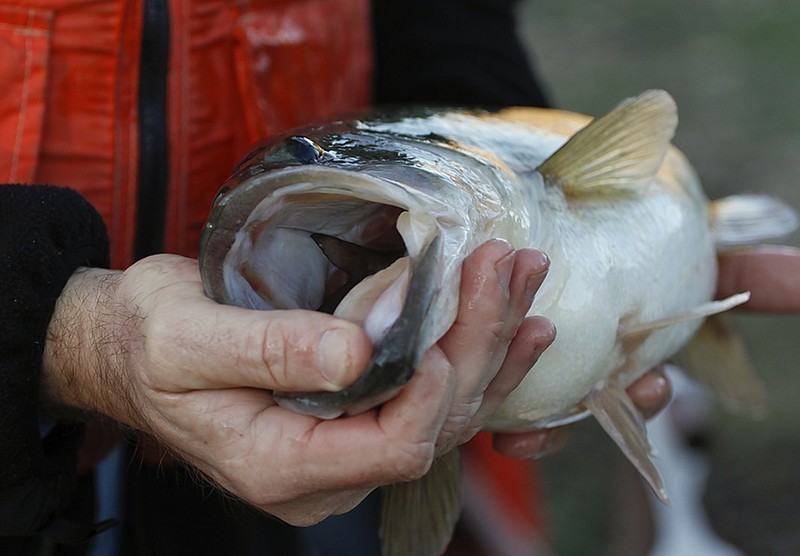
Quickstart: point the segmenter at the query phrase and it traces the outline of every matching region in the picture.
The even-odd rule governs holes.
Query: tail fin
[[[712,202],[710,213],[711,227],[718,250],[724,250],[758,243],[770,239],[783,237],[793,232],[798,226],[798,216],[795,210],[778,199],[764,195],[735,195]]]
[[[754,368],[741,337],[730,318],[725,315],[718,314],[708,319],[689,344],[675,356],[676,363],[695,379],[709,387],[724,406],[734,411],[746,413],[757,418],[766,414],[766,389]],[[736,195],[713,201],[710,210],[710,224],[718,252],[755,244],[771,239],[785,236],[796,230],[800,221],[794,209],[778,199],[765,195]]]

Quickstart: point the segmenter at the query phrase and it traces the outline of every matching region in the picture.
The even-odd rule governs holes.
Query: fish
[[[291,132],[250,152],[220,191],[202,234],[199,262],[206,295],[221,303],[263,310],[305,309],[329,312],[362,325],[375,347],[368,367],[354,384],[337,392],[272,393],[284,408],[325,419],[358,414],[393,398],[412,377],[424,353],[444,335],[456,317],[461,263],[478,245],[492,238],[503,238],[515,248],[536,247],[549,255],[550,269],[529,313],[548,317],[557,327],[558,335],[525,378],[487,422],[487,431],[517,431],[555,427],[593,416],[635,466],[659,498],[668,503],[668,494],[655,463],[644,420],[624,390],[647,370],[684,350],[687,369],[701,381],[715,386],[729,405],[760,412],[767,396],[739,338],[723,313],[749,299],[748,291],[715,301],[718,251],[738,248],[790,233],[797,227],[797,212],[776,198],[754,194],[737,195],[713,202],[708,199],[690,162],[672,143],[678,121],[675,100],[664,90],[650,90],[624,100],[601,118],[545,108],[512,107],[495,110],[409,106],[380,109]],[[426,477],[384,489],[381,534],[384,555],[439,555],[447,546],[460,510],[457,449],[435,461]]]

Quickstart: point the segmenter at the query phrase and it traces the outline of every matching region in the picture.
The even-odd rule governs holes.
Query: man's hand
[[[204,296],[196,260],[164,255],[146,258],[123,272],[87,268],[75,273],[59,299],[48,332],[43,372],[45,393],[51,402],[75,410],[102,414],[153,437],[231,493],[291,523],[304,526],[353,507],[378,485],[416,478],[425,473],[436,455],[470,438],[511,389],[516,386],[554,336],[554,329],[547,319],[524,317],[547,271],[547,258],[535,250],[514,251],[504,241],[488,241],[465,261],[457,321],[443,339],[426,354],[416,374],[398,396],[374,411],[331,421],[295,414],[274,404],[271,390],[293,391],[334,390],[353,383],[372,355],[369,341],[359,326],[312,311],[254,311],[219,305]]]

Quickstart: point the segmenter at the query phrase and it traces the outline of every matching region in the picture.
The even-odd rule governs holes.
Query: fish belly
[[[543,201],[553,210],[541,210],[541,237],[532,238],[531,245],[545,250],[551,258],[551,270],[530,311],[551,318],[557,329],[557,337],[520,385],[496,412],[488,425],[490,430],[520,430],[561,425],[588,415],[581,401],[590,391],[613,379],[626,386],[677,351],[701,325],[700,319],[679,323],[653,332],[645,341],[626,345],[622,338],[626,327],[649,323],[691,310],[712,299],[716,277],[716,260],[713,240],[707,222],[708,207],[684,159],[675,153],[670,157],[645,195],[611,202],[587,201],[567,207],[562,197]]]

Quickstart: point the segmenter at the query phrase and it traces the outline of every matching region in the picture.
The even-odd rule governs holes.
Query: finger
[[[540,429],[528,432],[518,433],[497,433],[493,435],[493,443],[494,449],[503,455],[517,459],[539,459],[557,452],[564,448],[569,438],[569,427],[558,427],[550,429]]]
[[[751,291],[751,300],[741,307],[743,310],[781,313],[800,312],[800,249],[787,247],[762,246],[756,248],[723,254],[719,256],[719,274],[717,296],[723,298],[744,291]]]
[[[547,257],[538,250],[525,249],[509,254],[506,243],[489,242],[474,253],[473,257],[464,263],[459,312],[456,322],[439,345],[457,371],[455,400],[439,438],[437,446],[439,453],[446,451],[467,440],[476,433],[485,419],[501,401],[500,394],[491,397],[488,406],[484,398],[485,390],[503,366],[510,343],[517,334],[520,324],[530,307],[534,294],[545,278],[549,264]],[[518,384],[531,365],[510,365],[511,376],[499,382]]]
[[[495,433],[493,440],[493,444],[496,450],[504,455],[518,459],[538,459],[560,451],[567,443],[570,427],[566,426],[549,429],[539,429],[528,432],[516,433]],[[672,391],[670,382],[663,369],[659,367],[649,371],[629,387],[627,391],[636,406],[646,419],[654,416],[664,408],[670,400]]]
[[[535,290],[544,278],[547,265],[547,258],[538,251],[524,250],[514,253],[506,242],[495,240],[483,244],[464,262],[458,314],[455,323],[438,344],[458,373],[457,380],[456,403],[470,404],[477,399],[500,368],[507,349],[531,303],[532,296],[526,294],[527,289]],[[535,286],[527,287],[532,275]]]
[[[517,459],[539,459],[553,454],[563,449],[569,438],[570,426],[547,429],[539,429],[528,432],[512,433],[494,433],[493,441],[494,449],[506,456]],[[646,373],[628,388],[628,394],[636,406],[645,418],[653,417],[667,405],[672,394],[672,387],[662,368],[656,368]]]
[[[535,295],[541,286],[547,275],[550,264],[548,257],[542,252],[536,249],[520,249],[516,253],[512,275],[509,284],[509,299],[508,308],[503,318],[504,327],[500,334],[500,342],[489,365],[493,369],[503,369],[507,351],[511,343],[516,336],[520,325],[530,309]]]
[[[489,384],[467,382],[462,389],[464,396],[472,395],[472,405],[466,408],[469,412],[461,416],[461,422],[447,431],[450,437],[440,439],[440,450],[447,450],[456,444],[465,442],[480,430],[484,422],[520,382],[531,368],[540,354],[554,337],[554,328],[548,319],[534,318],[527,321],[523,320],[529,309],[535,294],[547,275],[549,260],[542,252],[534,249],[520,249],[516,254],[508,288],[508,304],[505,310],[496,303],[492,308],[499,313],[502,324],[493,351],[483,367],[485,380],[490,380]],[[473,357],[472,364],[481,365],[481,359]],[[468,300],[471,305],[482,303],[485,299],[477,299],[473,302]],[[479,371],[470,371],[476,375]],[[459,356],[457,351],[453,357]]]
[[[657,367],[647,372],[627,389],[627,393],[635,405],[646,419],[652,418],[666,407],[672,395],[672,390],[671,383],[662,367]]]
[[[520,383],[534,366],[539,357],[554,340],[556,335],[555,325],[548,319],[543,317],[536,316],[526,318],[521,325],[517,334],[510,345],[501,368],[486,390],[481,407],[472,419],[469,426],[471,430],[469,436],[473,435],[479,431],[485,422]],[[469,439],[463,437],[462,442]]]
[[[268,506],[261,506],[263,510],[293,526],[300,527],[306,527],[317,524],[333,515],[341,515],[352,510],[362,502],[375,489],[358,489],[351,491],[345,491],[314,493],[280,504],[272,504]]]
[[[284,391],[299,391],[338,390],[353,382],[367,365],[371,351],[370,342],[359,326],[323,314],[307,311],[281,311],[261,312],[199,303],[191,306],[183,305],[183,318],[194,322],[188,338],[186,327],[173,328],[174,324],[168,318],[160,331],[153,331],[153,336],[162,339],[154,349],[156,356],[183,372],[175,376],[175,389],[217,388],[245,386]]]
[[[432,353],[444,353],[444,359],[455,371],[455,394],[452,408],[448,408],[446,431],[450,437],[464,428],[480,405],[480,396],[498,369],[489,369],[488,366],[506,328],[503,321],[509,301],[509,287],[514,267],[515,253],[509,244],[502,240],[491,240],[478,247],[464,262],[462,268],[458,310],[455,321],[444,337],[433,347],[440,351],[430,350],[425,354],[420,366],[421,372],[440,364],[430,359]]]
[[[350,452],[350,466],[342,465],[350,448],[342,438],[334,438],[332,447],[316,427],[321,422],[315,418],[292,413],[271,403],[269,393],[263,390],[239,388],[220,391],[200,390],[181,394],[181,407],[195,418],[181,430],[193,430],[193,435],[183,437],[182,453],[185,459],[222,487],[254,505],[295,525],[312,525],[331,515],[346,512],[359,502],[374,488],[373,484],[363,486],[369,479],[359,465],[361,454]],[[358,424],[375,419],[374,412],[346,424],[345,430],[354,437],[360,437]],[[343,419],[327,423],[339,425],[347,420]]]

